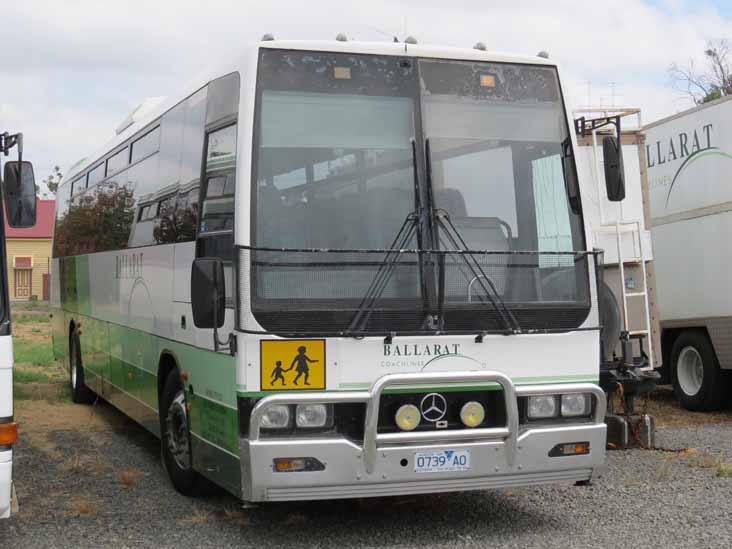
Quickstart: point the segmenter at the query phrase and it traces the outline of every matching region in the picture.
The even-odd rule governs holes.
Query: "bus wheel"
[[[71,398],[74,403],[85,404],[93,402],[95,397],[94,393],[86,386],[84,379],[84,372],[82,360],[80,343],[77,334],[73,333],[70,337],[69,352],[69,379]]]
[[[720,368],[714,349],[706,335],[700,331],[685,331],[675,340],[671,354],[672,380],[675,394],[681,405],[687,409],[697,411],[704,411],[720,409],[728,380]]]
[[[160,401],[161,447],[163,464],[175,489],[181,494],[189,496],[203,495],[205,480],[193,470],[188,417],[185,394],[177,369],[173,369],[167,376]]]

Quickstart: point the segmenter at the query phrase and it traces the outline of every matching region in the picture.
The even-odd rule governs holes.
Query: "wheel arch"
[[[160,398],[167,378],[171,371],[179,370],[179,363],[178,359],[173,351],[166,349],[161,352],[158,364],[157,379],[157,384],[158,406],[160,406]]]

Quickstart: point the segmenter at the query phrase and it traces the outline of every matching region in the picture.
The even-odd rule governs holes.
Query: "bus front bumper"
[[[514,387],[509,378],[498,372],[446,372],[425,374],[390,374],[377,380],[369,391],[357,392],[274,395],[262,399],[252,411],[249,438],[241,440],[242,468],[242,498],[248,501],[275,501],[350,498],[460,491],[590,480],[604,472],[606,437],[604,392],[594,384],[566,384]],[[377,429],[378,408],[381,393],[385,388],[405,385],[495,381],[503,386],[508,418],[506,427],[378,434]],[[271,404],[295,404],[305,402],[314,403],[365,402],[366,416],[363,441],[354,441],[338,436],[272,438],[261,438],[258,425],[264,409]],[[592,416],[575,422],[533,427],[519,424],[518,397],[542,394],[564,394],[568,393],[590,393],[594,400]],[[416,454],[444,450],[469,453],[468,470],[448,472],[417,472],[415,466]],[[275,471],[274,460],[284,458],[312,458],[324,466],[322,470],[282,472]],[[555,455],[558,445],[571,445],[586,442],[590,450],[580,455]]]

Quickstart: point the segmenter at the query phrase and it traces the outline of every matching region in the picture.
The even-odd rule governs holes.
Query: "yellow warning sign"
[[[325,340],[261,340],[260,348],[261,390],[302,390],[325,389],[326,385],[325,376],[326,365],[325,346]]]

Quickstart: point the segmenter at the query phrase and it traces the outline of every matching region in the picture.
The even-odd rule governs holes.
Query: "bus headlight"
[[[571,393],[561,395],[561,415],[564,417],[576,417],[589,415],[590,411],[590,395],[583,393]]]
[[[290,408],[286,405],[273,405],[268,407],[261,416],[260,423],[261,428],[266,429],[283,429],[290,426]]]
[[[299,428],[321,428],[326,426],[329,414],[327,406],[324,404],[298,404],[296,408],[296,426]]]
[[[403,431],[412,431],[419,425],[421,417],[419,409],[414,404],[405,404],[398,409],[395,415],[395,421],[398,427]]]
[[[463,405],[460,412],[460,419],[464,425],[471,428],[479,426],[485,418],[485,409],[481,403],[474,401],[470,401]]]
[[[557,404],[557,395],[538,395],[536,396],[530,396],[528,400],[528,407],[527,412],[529,419],[544,419],[557,417],[559,414],[559,410]]]

